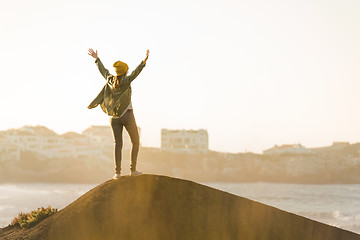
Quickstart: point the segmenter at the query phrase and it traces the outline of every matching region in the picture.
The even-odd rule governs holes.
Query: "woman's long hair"
[[[113,89],[120,89],[120,84],[121,80],[125,77],[126,73],[123,74],[118,76],[113,76],[113,83],[112,85]]]

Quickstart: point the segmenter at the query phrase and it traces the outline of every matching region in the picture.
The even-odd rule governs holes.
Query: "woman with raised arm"
[[[131,159],[131,176],[137,176],[142,174],[136,170],[137,158],[139,147],[139,137],[137,125],[134,116],[131,100],[131,83],[140,73],[145,66],[149,55],[149,50],[147,50],[146,57],[128,77],[128,66],[125,62],[117,61],[112,65],[115,69],[116,75],[112,75],[103,65],[98,56],[98,52],[90,48],[88,54],[96,59],[95,62],[100,72],[106,81],[106,84],[98,95],[91,103],[88,107],[89,109],[97,107],[99,105],[104,112],[110,116],[110,122],[113,133],[114,141],[114,149],[115,171],[114,179],[117,179],[121,177],[121,170],[122,144],[123,146],[122,137],[123,126],[125,127],[129,134],[132,142]]]

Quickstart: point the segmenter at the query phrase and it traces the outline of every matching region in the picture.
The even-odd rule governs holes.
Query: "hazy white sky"
[[[71,131],[80,132],[91,125],[109,125],[109,117],[98,108],[90,110],[86,107],[96,96],[105,83],[93,60],[87,53],[88,48],[97,49],[100,57],[107,68],[113,73],[112,63],[118,60],[126,61],[132,71],[145,56],[146,50],[150,48],[150,56],[146,67],[132,85],[134,113],[138,124],[142,129],[141,140],[143,146],[160,146],[160,128],[195,129],[204,128],[208,130],[210,150],[237,152],[249,151],[259,152],[276,144],[300,143],[307,147],[330,145],[334,141],[360,142],[360,112],[358,108],[360,100],[360,14],[360,0],[252,0],[240,1],[184,0],[180,1],[150,0],[131,1],[47,0],[15,0],[0,2],[0,90],[1,112],[0,129],[16,128],[26,125],[44,125],[60,133]]]

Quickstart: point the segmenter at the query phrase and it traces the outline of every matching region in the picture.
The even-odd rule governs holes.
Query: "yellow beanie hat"
[[[114,69],[115,67],[115,73],[116,71],[117,75],[121,75],[125,73],[128,69],[128,65],[125,63],[120,61],[116,61],[113,65]]]

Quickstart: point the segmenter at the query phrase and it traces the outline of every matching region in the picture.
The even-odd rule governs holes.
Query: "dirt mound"
[[[137,177],[124,177],[118,180],[108,181],[91,190],[62,210],[27,231],[12,227],[0,229],[0,239],[47,239],[51,240],[76,239],[117,239],[144,239],[148,240],[155,239],[242,239],[249,240],[258,239],[295,240],[299,239],[350,240],[355,239],[360,240],[360,235],[311,220],[253,201],[224,192],[189,181],[161,176],[149,175],[144,175]]]

